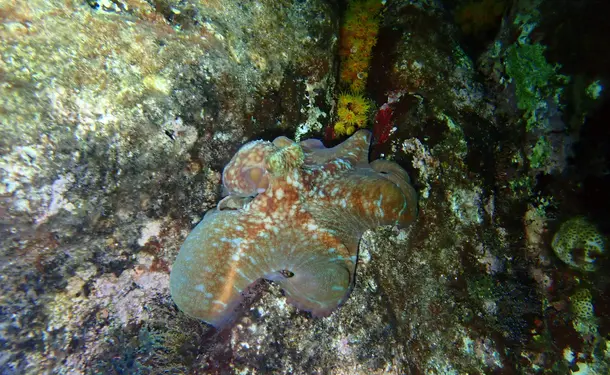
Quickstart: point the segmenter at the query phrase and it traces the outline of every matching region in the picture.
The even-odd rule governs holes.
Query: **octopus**
[[[171,269],[170,290],[172,298],[182,312],[220,328],[232,321],[249,288],[262,278],[278,283],[289,303],[318,317],[328,316],[346,301],[354,285],[359,241],[366,230],[388,225],[407,227],[417,218],[417,197],[406,171],[394,162],[380,159],[369,163],[370,131],[360,130],[342,143],[332,148],[326,148],[319,140],[309,139],[297,143],[283,136],[271,141],[252,141],[241,147],[224,169],[222,181],[226,195],[213,210],[208,211],[186,238]]]

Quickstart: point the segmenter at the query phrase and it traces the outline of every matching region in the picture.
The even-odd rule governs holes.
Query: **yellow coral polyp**
[[[352,36],[362,41],[366,42],[368,37],[376,37],[378,30],[378,25],[376,22],[372,22],[370,20],[361,22],[355,21],[353,23],[346,25],[346,29],[348,32],[353,34]]]
[[[351,83],[350,87],[351,91],[356,92],[360,92],[364,90],[366,79],[368,77],[368,73],[361,73],[360,77],[356,77],[358,78]]]
[[[342,136],[346,134],[346,130],[345,123],[341,121],[337,121],[334,126],[334,131],[337,136]]]
[[[367,118],[363,116],[357,116],[353,121],[355,125],[359,128],[363,128],[366,127],[366,122]]]
[[[352,110],[356,113],[368,113],[369,109],[370,109],[370,105],[368,101],[361,97],[357,97],[350,103]]]
[[[350,123],[353,121],[354,116],[355,116],[353,112],[347,108],[343,107],[338,109],[338,115],[339,117],[343,122]]]
[[[366,127],[368,114],[370,107],[368,100],[364,96],[359,94],[346,93],[340,95],[338,99],[338,107],[337,111],[338,121],[335,123],[334,128],[335,134],[339,136],[346,135],[350,135],[354,133],[356,129]]]
[[[338,100],[338,110],[339,112],[340,108],[347,107],[350,103],[350,95],[340,94]]]

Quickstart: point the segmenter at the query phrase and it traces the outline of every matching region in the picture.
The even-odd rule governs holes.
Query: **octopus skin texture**
[[[223,172],[223,188],[228,195],[211,210],[186,238],[172,267],[170,278],[170,289],[173,300],[184,313],[218,327],[230,323],[249,286],[262,278],[280,284],[289,303],[316,316],[327,316],[347,299],[353,284],[360,238],[366,230],[386,225],[407,226],[415,220],[417,213],[417,197],[406,172],[396,163],[385,160],[367,161],[372,134],[366,130],[361,130],[336,147],[327,148],[318,140],[310,139],[297,143],[285,137],[278,137],[273,142],[255,141],[247,143],[236,153]]]

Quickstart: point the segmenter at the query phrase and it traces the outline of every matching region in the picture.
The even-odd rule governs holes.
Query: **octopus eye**
[[[242,178],[244,178],[248,185],[250,190],[249,193],[255,195],[264,192],[268,187],[269,183],[269,179],[266,170],[262,168],[258,167],[250,167],[252,168],[242,169]]]
[[[294,277],[294,273],[288,270],[280,270],[279,273],[286,278],[289,278]]]

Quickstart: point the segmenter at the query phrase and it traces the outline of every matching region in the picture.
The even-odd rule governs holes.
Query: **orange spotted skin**
[[[247,196],[256,194],[259,189],[265,190],[268,185],[268,179],[264,164],[266,155],[275,149],[269,142],[258,141],[254,141],[242,147],[242,151],[237,153],[231,162],[231,168],[225,169],[223,176],[223,184],[226,190],[231,194],[242,196]]]
[[[229,195],[225,200],[248,195],[255,196],[235,209],[212,211],[194,228],[185,241],[172,268],[170,286],[172,297],[182,311],[216,326],[221,326],[231,321],[235,309],[242,300],[242,294],[256,279],[265,278],[279,283],[290,303],[317,316],[326,316],[346,300],[352,286],[356,264],[358,243],[364,231],[383,225],[408,226],[415,218],[417,213],[415,192],[409,183],[407,173],[393,162],[383,161],[368,164],[368,152],[371,136],[369,131],[361,130],[333,149],[327,149],[314,139],[297,143],[282,136],[273,142],[254,141],[243,146],[223,171],[223,184]]]

